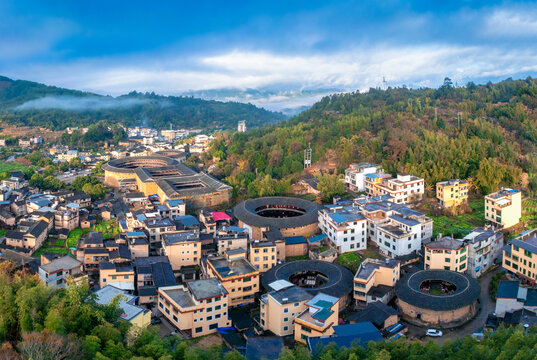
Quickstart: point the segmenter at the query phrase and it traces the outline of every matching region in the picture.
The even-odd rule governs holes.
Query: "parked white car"
[[[441,337],[443,335],[442,331],[435,329],[428,329],[426,333],[426,336],[437,337]]]

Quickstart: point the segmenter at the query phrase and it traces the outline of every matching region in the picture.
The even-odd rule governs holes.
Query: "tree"
[[[46,330],[39,332],[32,332],[23,334],[23,338],[21,343],[19,346],[19,350],[25,358],[35,360],[67,360],[78,359],[83,356],[79,347],[76,343],[58,335],[52,333]]]
[[[321,193],[321,199],[325,202],[330,202],[335,195],[340,195],[344,194],[345,188],[344,182],[341,181],[341,177],[337,174],[329,175],[331,174],[326,174],[318,177],[319,181],[317,188]]]

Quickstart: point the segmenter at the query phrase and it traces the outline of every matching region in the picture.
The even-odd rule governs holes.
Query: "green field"
[[[463,237],[469,233],[473,228],[485,225],[484,210],[484,199],[474,199],[469,201],[469,204],[473,211],[469,213],[456,216],[452,216],[440,215],[438,216],[427,214],[434,221],[433,234],[434,239],[440,234],[447,236],[453,234],[454,237],[459,238]]]
[[[345,253],[338,255],[337,259],[334,262],[337,264],[347,268],[348,269],[355,274],[358,269],[358,268],[364,259],[359,255],[353,252],[347,252],[349,253]]]
[[[114,224],[116,223],[109,221],[100,221],[94,227],[87,229],[77,228],[71,231],[67,239],[66,240],[60,239],[54,240],[53,243],[51,238],[44,243],[43,247],[33,254],[34,257],[39,257],[44,252],[50,252],[63,254],[68,253],[70,248],[76,248],[79,239],[82,235],[91,231],[95,231],[102,232],[104,239],[113,238],[115,234],[119,233],[120,231],[119,227]]]
[[[522,203],[522,214],[521,221],[525,224],[528,229],[533,229],[537,227],[537,199],[525,199]]]
[[[7,162],[0,162],[0,172],[9,171],[24,170],[22,169],[27,168],[21,164],[13,162],[5,163]]]

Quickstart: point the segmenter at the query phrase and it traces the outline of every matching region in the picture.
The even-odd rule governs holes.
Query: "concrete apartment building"
[[[507,271],[535,285],[537,278],[537,270],[536,266],[537,260],[537,229],[525,231],[516,238],[510,241],[507,245],[502,248],[503,252],[503,260],[502,267]]]
[[[488,227],[483,228],[474,228],[462,241],[469,245],[468,250],[468,274],[476,279],[487,271],[487,269],[494,265],[496,260],[501,256],[504,235],[500,232],[494,232],[494,228]]]
[[[393,202],[399,204],[405,204],[420,201],[424,195],[424,179],[407,174],[398,174],[396,178],[393,177],[387,174],[365,174],[365,189],[368,196],[376,196],[389,195],[393,197]]]
[[[245,253],[234,257],[228,255],[228,258],[222,257],[211,257],[206,260],[206,272],[209,277],[215,277],[225,287],[229,294],[229,305],[231,307],[253,303],[255,300],[255,295],[259,290],[260,272],[244,257]]]
[[[101,288],[103,288],[107,285],[111,285],[119,289],[129,291],[133,291],[135,288],[135,273],[133,267],[129,265],[118,264],[109,262],[104,262],[100,264],[99,271],[99,283]]]
[[[393,258],[410,254],[417,251],[421,250],[422,241],[430,238],[429,234],[425,232],[426,228],[425,224],[409,216],[402,216],[399,214],[394,214],[388,217],[388,222],[377,227],[376,232],[376,241],[382,254],[386,255]],[[432,219],[431,221],[431,233],[432,231]]]
[[[425,269],[437,270],[435,269],[455,271],[465,273],[468,269],[468,250],[469,244],[465,243],[462,241],[454,239],[450,237],[445,237],[441,239],[424,245],[424,261]]]
[[[306,344],[309,337],[318,337],[330,335],[334,332],[333,327],[338,325],[339,299],[319,292],[317,295],[305,303],[306,309],[295,317],[294,334],[295,341]]]
[[[500,228],[508,228],[519,223],[521,216],[521,192],[515,189],[503,188],[499,191],[485,196],[485,220]]]
[[[162,239],[165,234],[175,232],[176,228],[170,219],[166,218],[161,220],[155,220],[157,219],[143,221],[145,228],[149,234],[149,244],[151,249],[156,249],[161,247]]]
[[[41,264],[38,271],[39,277],[46,286],[51,286],[57,289],[67,288],[67,279],[71,277],[76,279],[84,276],[82,270],[83,267],[81,262],[68,255],[67,255],[50,260],[48,260],[46,256],[41,256]]]
[[[362,214],[360,210],[354,206],[348,206],[330,205],[319,211],[318,216],[318,225],[322,232],[327,235],[330,240],[339,253],[342,253],[366,249],[367,245],[367,220]]]
[[[468,195],[469,185],[467,181],[463,180],[455,179],[439,182],[436,185],[436,196],[440,203],[444,208],[450,208],[458,206],[462,204],[467,203],[468,199]]]
[[[241,249],[248,249],[248,234],[245,228],[242,228],[234,226],[227,226],[217,230],[216,237],[217,250],[219,254],[223,256],[226,252],[230,250]]]
[[[231,326],[231,322],[228,317],[228,293],[222,284],[215,278],[187,282],[186,285],[182,285],[163,287],[158,288],[158,309],[174,326],[181,330],[189,333],[194,338],[207,335],[216,332],[218,327],[227,327]]]
[[[361,163],[354,163],[350,164],[348,169],[345,170],[345,184],[347,189],[354,192],[361,192],[365,191],[365,174],[373,174],[383,172],[379,165],[374,164],[370,163],[363,162]]]
[[[170,260],[170,262],[174,271],[180,271],[182,267],[189,266],[195,266],[200,264],[201,254],[201,242],[198,235],[192,232],[184,232],[180,233],[169,233],[164,235],[162,244],[163,246],[164,253]]]
[[[266,331],[270,331],[278,336],[288,336],[294,334],[294,323],[295,317],[303,312],[306,308],[306,302],[314,297],[303,289],[285,280],[278,280],[268,285],[274,290],[262,296],[260,300],[260,310],[259,325]]]
[[[271,241],[254,241],[250,243],[249,254],[249,259],[251,264],[257,269],[261,272],[265,272],[269,270],[276,265],[277,261],[277,256],[276,244]]]
[[[395,285],[400,277],[400,261],[391,259],[386,259],[382,260],[378,259],[368,258],[359,267],[354,277],[354,298],[357,306],[362,307],[370,303],[377,301],[387,304],[393,297]]]

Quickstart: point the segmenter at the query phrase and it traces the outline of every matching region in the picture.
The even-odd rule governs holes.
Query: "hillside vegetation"
[[[430,189],[436,182],[452,178],[469,179],[476,189],[486,193],[496,190],[502,185],[515,186],[522,185],[532,190],[537,187],[537,179],[533,177],[537,170],[537,115],[536,111],[537,99],[536,80],[529,78],[525,80],[508,80],[495,84],[477,85],[471,82],[464,87],[455,87],[447,77],[443,86],[437,89],[424,89],[390,88],[386,91],[371,89],[366,93],[358,92],[332,95],[324,98],[309,109],[283,123],[242,134],[222,134],[214,144],[208,156],[218,163],[221,176],[234,186],[236,195],[247,192],[251,196],[261,193],[270,194],[288,191],[291,180],[302,173],[303,150],[311,143],[314,164],[333,164],[332,169],[340,173],[352,162],[366,161],[379,163],[390,173],[405,172],[424,177]]]
[[[135,360],[245,360],[244,356],[235,351],[228,351],[222,346],[205,347],[199,339],[183,340],[176,336],[160,337],[157,327],[151,326],[143,330],[132,328],[129,322],[121,320],[122,311],[118,307],[121,297],[116,297],[106,306],[97,304],[87,284],[71,282],[66,289],[58,290],[45,286],[36,275],[31,275],[24,271],[16,271],[13,263],[4,262],[0,264],[0,351],[0,359],[30,359]],[[356,346],[338,349],[333,345],[315,351],[313,357],[302,344],[298,344],[292,349],[284,348],[279,356],[281,360],[306,360],[321,359],[325,360],[392,359],[408,360],[415,359],[534,359],[537,354],[537,342],[536,327],[531,327],[526,331],[521,327],[506,329],[500,327],[492,333],[487,332],[480,343],[469,336],[455,340],[446,340],[442,345],[432,342],[407,341],[403,338],[393,341],[370,342],[367,348]]]
[[[110,123],[120,123],[126,125],[141,125],[159,128],[169,128],[170,124],[177,127],[220,128],[236,128],[238,120],[246,120],[249,128],[284,120],[284,115],[258,108],[253,105],[233,102],[208,101],[191,97],[163,96],[152,93],[133,92],[116,98],[103,96],[91,93],[54,87],[28,81],[14,80],[0,76],[0,121],[13,124],[43,127],[60,130],[69,127],[87,126],[101,120],[105,120]]]

